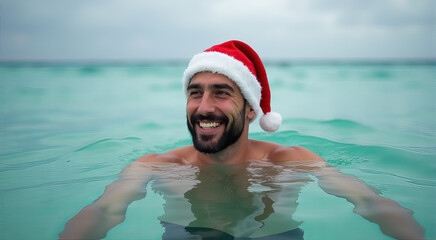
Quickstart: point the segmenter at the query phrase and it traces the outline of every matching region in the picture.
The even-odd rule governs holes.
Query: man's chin
[[[194,146],[197,151],[204,153],[211,154],[216,153],[222,150],[222,148],[218,145],[220,144],[214,143],[204,143],[197,140],[197,141],[194,142]]]

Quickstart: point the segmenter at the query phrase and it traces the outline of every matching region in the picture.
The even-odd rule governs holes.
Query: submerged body
[[[166,163],[150,164],[154,166],[155,177],[152,183],[152,189],[162,195],[165,201],[164,208],[165,214],[158,218],[166,230],[165,235],[173,235],[174,226],[186,227],[192,230],[200,228],[216,230],[234,237],[263,237],[290,231],[295,229],[302,223],[291,218],[297,207],[298,193],[304,185],[311,181],[308,173],[303,171],[296,166],[287,166],[272,164],[262,161],[252,161],[248,163],[229,165],[212,165],[194,166]],[[143,163],[136,166],[145,169],[150,167],[149,163]]]
[[[402,207],[392,200],[380,197],[376,191],[357,179],[340,173],[337,169],[329,166],[318,156],[305,148],[297,147],[290,148],[265,142],[256,141],[252,143],[276,148],[267,156],[288,157],[289,161],[268,159],[248,160],[230,164],[203,164],[190,158],[190,147],[181,148],[162,154],[151,154],[140,158],[128,166],[122,173],[120,179],[108,186],[102,196],[92,204],[86,207],[67,223],[65,229],[60,235],[61,239],[102,239],[110,229],[123,221],[128,207],[133,202],[146,196],[147,184],[151,184],[153,190],[162,195],[165,201],[164,214],[158,219],[165,228],[162,239],[187,239],[194,236],[200,239],[231,239],[235,238],[256,239],[266,238],[271,239],[303,239],[303,232],[298,227],[302,223],[292,218],[298,204],[298,196],[301,189],[316,177],[318,184],[325,192],[346,199],[355,205],[354,212],[379,225],[384,233],[397,239],[423,239],[424,230],[414,219],[410,210]]]

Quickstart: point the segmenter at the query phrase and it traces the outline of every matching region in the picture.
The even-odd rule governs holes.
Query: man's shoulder
[[[187,159],[189,155],[193,150],[193,146],[187,146],[180,148],[169,151],[165,153],[159,153],[161,154],[154,153],[148,154],[141,157],[135,160],[135,162],[158,162],[175,163],[186,164],[187,162],[186,158]]]
[[[298,146],[291,146],[287,147],[285,146],[281,146],[283,147],[278,147],[271,152],[271,159],[281,161],[324,161],[321,157],[312,151],[304,147]]]
[[[318,155],[312,151],[304,147],[300,146],[286,146],[279,144],[270,142],[256,141],[258,145],[262,145],[267,154],[268,160],[273,161],[320,161],[324,162],[324,160]]]

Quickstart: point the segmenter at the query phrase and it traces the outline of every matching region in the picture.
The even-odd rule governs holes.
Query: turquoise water
[[[185,100],[179,81],[187,63],[110,64],[33,64],[1,63],[0,71],[0,239],[55,239],[67,221],[81,209],[96,199],[128,163],[147,153],[158,153],[190,144],[190,137],[185,124]],[[257,122],[251,123],[250,138],[271,141],[286,145],[300,145],[311,149],[346,174],[357,177],[387,197],[414,211],[414,217],[426,230],[426,238],[436,239],[436,206],[434,202],[436,195],[436,65],[432,63],[368,63],[318,64],[270,63],[265,65],[271,81],[273,110],[281,113],[284,119],[280,132],[272,134],[262,132]],[[381,233],[378,226],[353,213],[353,206],[345,200],[323,192],[314,180],[301,189],[293,219],[303,222],[300,226],[305,232],[305,239],[391,239]],[[163,214],[164,198],[150,190],[147,197],[130,205],[124,222],[109,232],[106,239],[160,239],[163,229],[156,219]]]

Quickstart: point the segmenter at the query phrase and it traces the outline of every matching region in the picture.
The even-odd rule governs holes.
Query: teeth
[[[199,124],[201,128],[206,129],[211,129],[219,126],[220,124],[221,123],[213,122],[208,123],[200,122]]]

